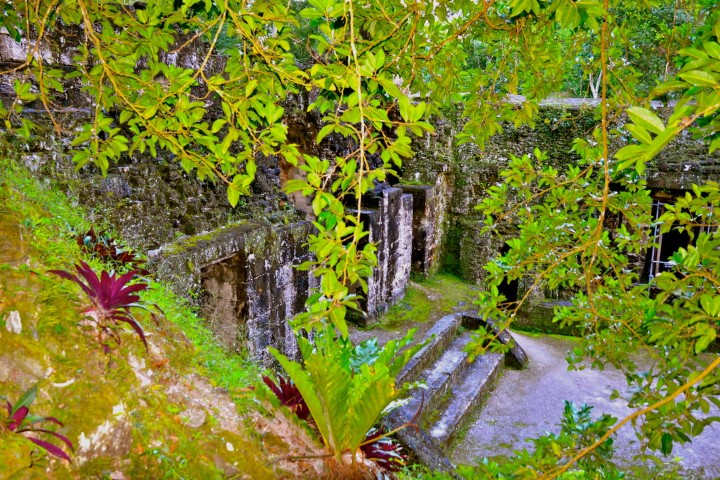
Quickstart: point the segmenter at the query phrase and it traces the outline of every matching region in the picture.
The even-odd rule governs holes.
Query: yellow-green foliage
[[[0,159],[0,318],[0,394],[14,401],[28,388],[37,384],[39,393],[30,413],[59,418],[65,425],[56,429],[74,442],[76,452],[70,465],[52,458],[18,434],[0,429],[0,478],[100,478],[118,470],[128,478],[220,478],[240,471],[254,478],[273,477],[258,442],[232,410],[230,417],[234,424],[224,430],[215,416],[224,414],[214,408],[219,393],[207,394],[215,385],[225,387],[244,410],[249,402],[243,390],[258,371],[247,359],[229,356],[216,344],[200,318],[162,286],[155,282],[144,301],[159,304],[167,316],[156,325],[142,310],[134,312],[149,335],[150,353],[130,330],[124,335],[122,344],[107,356],[82,321],[82,308],[89,302],[76,285],[45,273],[52,268],[68,269],[83,256],[72,237],[72,228],[84,228],[82,212],[49,186],[44,186],[11,161]],[[199,428],[189,428],[183,414],[194,402],[207,412],[206,421]],[[7,326],[11,314],[21,318],[22,331],[14,333]],[[85,258],[99,272],[104,266],[98,260]],[[0,413],[0,426],[5,419],[4,408]]]

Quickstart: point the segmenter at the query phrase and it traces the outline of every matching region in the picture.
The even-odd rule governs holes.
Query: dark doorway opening
[[[505,303],[509,304],[514,303],[518,301],[518,295],[519,283],[518,279],[509,281],[505,277],[498,287],[498,292],[506,297]],[[500,255],[504,255],[508,253],[511,247],[505,242],[500,250]]]

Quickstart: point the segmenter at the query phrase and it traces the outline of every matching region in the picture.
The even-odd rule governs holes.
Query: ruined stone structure
[[[136,153],[111,166],[105,179],[90,165],[77,174],[73,169],[69,139],[90,111],[76,83],[67,86],[62,111],[55,114],[67,131],[57,134],[47,122],[47,134],[19,144],[7,136],[0,144],[0,154],[19,159],[39,175],[52,178],[78,197],[91,213],[99,205],[122,236],[137,250],[159,249],[154,257],[160,275],[173,281],[179,293],[198,292],[203,311],[224,343],[232,348],[247,348],[262,359],[266,345],[272,344],[289,352],[295,346],[286,320],[301,310],[315,279],[293,269],[295,264],[310,259],[305,242],[312,229],[306,221],[312,214],[307,201],[297,196],[289,198],[280,190],[285,182],[304,173],[273,156],[259,158],[254,193],[233,210],[227,204],[223,186],[197,180],[183,172],[171,156],[162,153],[156,159]],[[377,243],[378,267],[369,279],[364,322],[370,322],[402,296],[411,271],[428,276],[442,267],[478,284],[484,281],[483,265],[503,251],[506,239],[515,235],[511,227],[497,236],[481,235],[481,216],[474,210],[487,188],[499,181],[499,172],[507,164],[511,155],[524,155],[536,147],[548,152],[553,164],[561,170],[577,158],[570,151],[574,137],[585,137],[598,123],[586,101],[552,101],[542,107],[536,129],[507,127],[504,132],[490,139],[483,150],[472,144],[459,145],[455,137],[463,122],[458,109],[449,109],[433,121],[438,132],[414,140],[415,157],[404,162],[400,183],[393,188],[380,188],[364,200],[362,215],[370,232],[369,240]],[[706,147],[685,135],[665,149],[648,174],[648,184],[662,200],[690,188],[691,184],[720,178],[720,151],[708,156]],[[298,144],[301,151],[327,159],[347,153],[346,141],[331,134],[319,147],[313,141],[323,124],[319,114],[306,111],[314,93],[303,91],[287,100],[288,141]],[[65,32],[48,39],[39,52],[45,62],[61,67],[69,65],[79,40],[76,32]],[[0,64],[15,65],[24,61],[27,47],[0,32]],[[537,291],[525,318],[547,317],[558,297],[552,292]],[[0,99],[8,105],[14,97],[11,75],[0,79]],[[188,50],[181,58],[167,58],[177,65],[192,67],[198,59]],[[35,121],[44,116],[38,101],[28,109]],[[522,282],[509,288],[526,289]]]
[[[297,350],[295,338],[287,320],[302,310],[311,288],[316,286],[316,280],[308,272],[295,269],[296,265],[311,258],[305,242],[313,230],[312,224],[305,221],[289,225],[273,225],[268,223],[250,222],[217,230],[205,235],[184,238],[153,253],[152,261],[159,277],[169,281],[179,293],[198,292],[203,314],[220,341],[231,350],[248,350],[259,360],[267,364],[270,359],[265,347],[271,345],[293,356]]]
[[[314,228],[311,222],[303,221],[289,225],[249,222],[215,230],[209,233],[181,239],[150,253],[152,265],[158,276],[170,282],[179,293],[200,292],[201,310],[220,340],[229,348],[235,350],[247,349],[255,358],[266,364],[273,363],[265,347],[272,345],[291,357],[297,356],[297,346],[289,322],[294,315],[303,311],[305,302],[318,281],[311,273],[293,268],[301,263],[313,259],[306,243]],[[378,244],[378,266],[368,281],[368,294],[364,305],[367,316],[363,318],[363,323],[371,323],[393,303],[402,297],[410,275],[413,246],[413,217],[427,229],[432,220],[423,216],[424,210],[413,213],[413,195],[405,194],[401,188],[382,188],[375,192],[365,203],[362,215],[370,231],[370,240]],[[432,265],[417,263],[421,272],[433,269]],[[424,258],[434,258],[431,253],[424,251],[418,254]],[[425,189],[421,193],[431,194]]]
[[[481,202],[487,189],[500,181],[500,171],[508,165],[511,155],[520,156],[531,153],[535,147],[548,153],[549,163],[562,172],[578,158],[571,150],[574,139],[587,137],[597,125],[591,100],[560,99],[546,102],[541,106],[540,115],[535,128],[506,126],[504,131],[488,140],[483,150],[472,144],[458,144],[455,134],[461,130],[463,122],[458,109],[448,109],[434,121],[437,133],[416,139],[413,146],[417,154],[403,164],[402,179],[435,185],[436,198],[446,203],[441,209],[443,216],[436,228],[442,232],[440,249],[441,267],[456,274],[469,281],[482,284],[486,274],[482,266],[506,250],[506,240],[515,236],[514,226],[509,226],[498,235],[481,234],[482,214],[473,208]],[[702,184],[709,180],[720,181],[720,151],[709,154],[706,146],[685,132],[668,146],[648,167],[647,184],[660,204],[690,189],[692,184]],[[534,328],[545,329],[553,315],[553,307],[564,301],[562,293],[537,289],[530,296],[530,301],[518,322]],[[646,264],[652,252],[632,259],[636,268],[647,272]],[[661,117],[669,115],[671,110],[656,102],[653,106]],[[521,279],[516,285],[510,286],[520,295],[528,289]],[[615,145],[610,148],[614,151],[621,145]],[[561,330],[565,333],[575,333],[571,330]]]
[[[368,280],[368,291],[363,303],[364,311],[367,316],[357,318],[361,323],[368,324],[385,311],[387,307],[402,297],[410,274],[413,231],[412,225],[413,211],[413,197],[398,188],[383,188],[372,193],[364,203],[361,218],[370,232],[369,240],[377,245],[378,266]]]

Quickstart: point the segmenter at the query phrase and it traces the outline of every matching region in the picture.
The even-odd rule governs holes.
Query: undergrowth
[[[35,178],[24,168],[12,160],[0,158],[2,210],[18,219],[25,233],[23,238],[33,251],[30,268],[68,268],[78,260],[85,260],[97,271],[113,268],[95,257],[83,256],[73,237],[74,232],[86,231],[89,226],[82,208],[51,185]],[[177,366],[191,367],[198,373],[207,376],[214,385],[227,389],[241,408],[247,408],[251,402],[248,395],[238,394],[258,380],[260,369],[246,356],[227,353],[218,342],[189,302],[175,294],[165,284],[145,278],[151,288],[140,293],[143,302],[157,305],[164,314],[165,319],[180,328],[193,348],[176,350],[170,353],[170,360]],[[116,237],[112,225],[101,224],[95,225],[95,229],[108,229],[109,234],[122,244],[122,239]]]
[[[133,314],[147,337],[148,350],[130,328],[117,328],[117,343],[105,351],[95,337],[87,308],[89,300],[76,284],[55,277],[49,270],[66,271],[82,261],[88,262],[88,271],[127,273],[132,267],[109,263],[82,250],[75,238],[78,232],[86,232],[91,226],[105,230],[109,225],[87,223],[82,209],[50,184],[41,182],[14,161],[0,158],[0,366],[0,395],[16,400],[27,389],[37,389],[38,395],[33,408],[41,418],[54,417],[63,423],[56,432],[77,447],[69,459],[53,458],[22,434],[0,428],[0,478],[109,478],[110,472],[119,472],[127,478],[224,478],[244,471],[253,478],[272,478],[275,467],[263,461],[268,448],[238,412],[250,411],[253,400],[248,388],[258,377],[259,368],[243,356],[226,353],[188,303],[170,291],[168,287],[143,276],[139,279],[151,288],[137,292],[156,315],[133,307]],[[231,400],[214,387],[221,387],[229,392]]]

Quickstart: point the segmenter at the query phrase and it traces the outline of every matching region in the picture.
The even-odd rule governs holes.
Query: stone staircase
[[[483,325],[493,326],[476,315],[468,312],[459,312],[441,318],[427,331],[425,338],[428,342],[408,363],[398,376],[397,383],[423,381],[428,388],[411,390],[411,401],[390,413],[385,420],[385,427],[390,430],[409,423],[416,425],[401,429],[397,434],[401,442],[414,451],[419,461],[434,469],[450,471],[454,468],[444,453],[466,421],[483,402],[483,397],[490,392],[503,366],[523,368],[527,361],[525,353],[514,341],[507,331],[500,332],[500,340],[513,346],[508,354],[488,353],[475,359],[473,363],[468,363],[467,356],[463,349],[470,340],[472,331]]]

